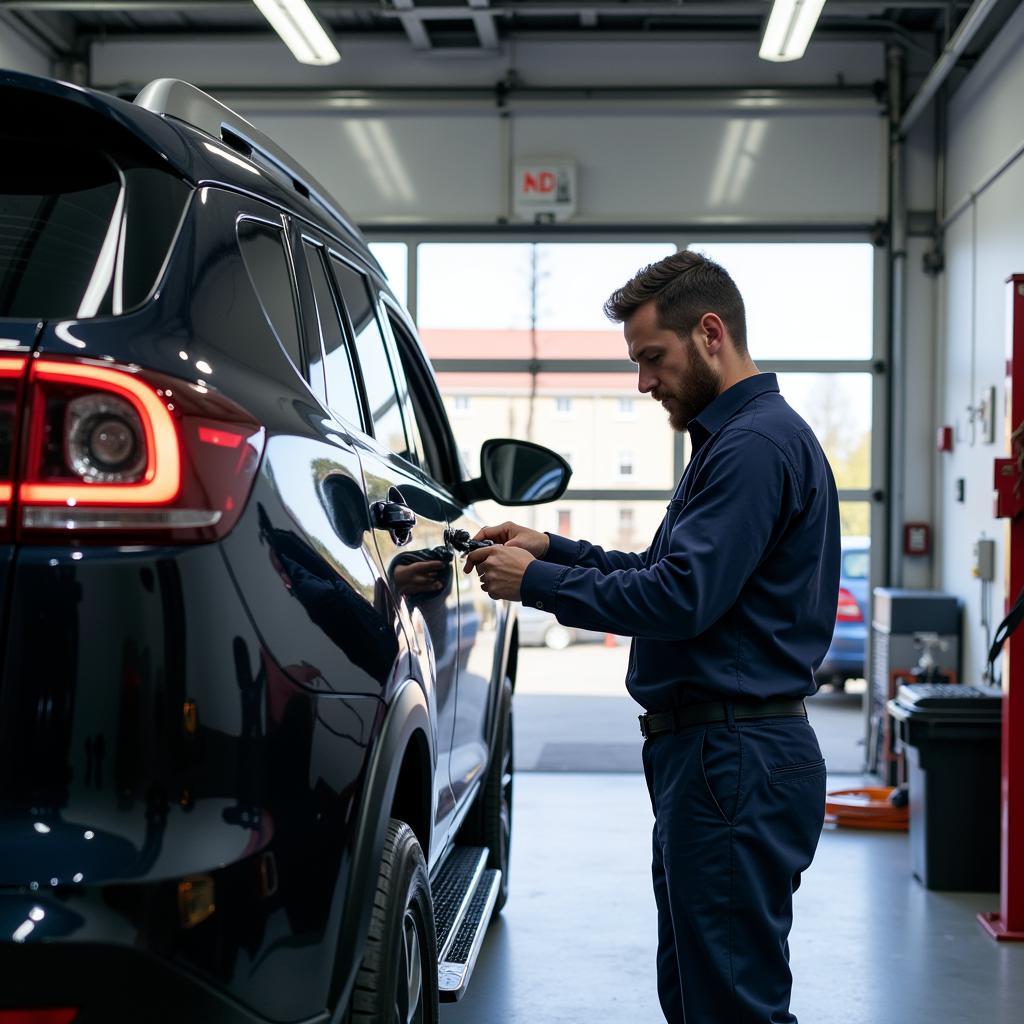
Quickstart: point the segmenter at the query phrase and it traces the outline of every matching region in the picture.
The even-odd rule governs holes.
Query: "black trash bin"
[[[949,684],[914,684],[901,686],[895,699],[888,701],[888,711],[894,720],[908,768],[911,849],[913,873],[929,890],[996,892],[999,888],[1000,864],[1000,784],[1002,690],[992,687]]]

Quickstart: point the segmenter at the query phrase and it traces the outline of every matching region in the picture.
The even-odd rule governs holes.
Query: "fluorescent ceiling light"
[[[340,55],[324,28],[305,0],[252,0],[299,62],[312,65],[328,65],[340,61]]]
[[[765,31],[759,53],[762,59],[777,62],[796,60],[803,56],[826,0],[775,0]]]

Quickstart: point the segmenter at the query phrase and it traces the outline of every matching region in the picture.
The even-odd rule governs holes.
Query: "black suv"
[[[131,103],[46,79],[0,71],[3,147],[0,192],[0,1019],[37,1024],[181,1021],[342,1021],[405,1024],[436,1021],[438,1000],[462,994],[488,921],[507,896],[512,780],[511,703],[518,647],[511,607],[490,601],[458,564],[478,527],[471,503],[484,497],[519,505],[555,499],[568,483],[568,465],[542,447],[501,439],[484,444],[480,479],[466,479],[432,373],[409,320],[358,232],[311,177],[237,114],[185,83],[160,79]]]

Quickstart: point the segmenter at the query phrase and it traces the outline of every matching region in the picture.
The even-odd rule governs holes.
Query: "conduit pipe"
[[[899,130],[900,137],[905,137],[946,79],[963,53],[970,44],[999,0],[975,0],[900,119]]]

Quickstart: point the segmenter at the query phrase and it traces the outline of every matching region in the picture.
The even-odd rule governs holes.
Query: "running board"
[[[487,928],[491,920],[501,883],[501,870],[490,869],[483,872],[469,903],[468,908],[458,932],[443,958],[439,958],[439,997],[442,1002],[453,1002],[459,1000],[465,992],[480,951]]]
[[[456,847],[448,855],[438,875],[431,885],[439,965],[444,961],[459,932],[484,873],[488,854],[487,849],[470,847]]]

